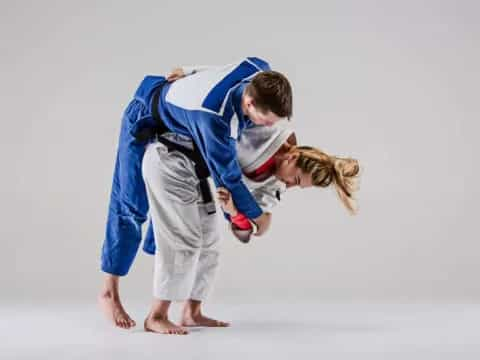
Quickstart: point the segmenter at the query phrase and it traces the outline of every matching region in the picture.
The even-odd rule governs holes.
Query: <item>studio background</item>
[[[286,74],[294,87],[294,124],[300,144],[314,145],[332,154],[357,158],[363,168],[359,194],[359,216],[349,216],[332,189],[290,190],[274,212],[271,232],[245,246],[234,239],[222,221],[221,265],[212,297],[232,302],[312,299],[316,301],[403,301],[474,302],[480,301],[478,219],[479,90],[480,30],[478,19],[480,5],[473,1],[385,1],[277,2],[245,1],[241,3],[161,1],[125,2],[117,1],[47,2],[23,1],[2,3],[0,27],[1,79],[1,207],[0,298],[1,302],[70,301],[94,301],[101,285],[100,252],[103,239],[121,115],[145,74],[164,74],[177,65],[230,63],[248,55],[267,59],[273,68]],[[120,283],[125,302],[151,299],[153,259],[140,250],[129,275]]]

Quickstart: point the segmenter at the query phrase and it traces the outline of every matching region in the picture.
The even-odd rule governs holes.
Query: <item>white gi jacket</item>
[[[273,126],[269,127],[265,126],[257,126],[245,129],[237,144],[237,157],[243,173],[250,173],[256,170],[276,153],[287,140],[289,136],[294,132],[288,120],[283,119]],[[243,180],[264,212],[269,211],[279,203],[282,195],[286,190],[286,184],[272,176],[262,181],[254,181],[243,175]],[[248,242],[254,230],[240,230],[231,224],[232,233],[242,242]]]

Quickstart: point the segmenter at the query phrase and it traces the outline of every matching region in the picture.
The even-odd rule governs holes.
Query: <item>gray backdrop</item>
[[[234,240],[223,223],[222,262],[213,298],[243,297],[253,299],[314,297],[320,300],[480,301],[478,215],[478,150],[480,34],[478,2],[458,1],[342,1],[244,2],[119,1],[22,1],[1,3],[1,133],[1,230],[0,300],[94,299],[102,280],[99,262],[121,114],[144,74],[162,74],[178,64],[225,64],[246,56],[260,56],[289,77],[294,87],[294,121],[301,144],[313,144],[333,154],[356,157],[364,168],[359,196],[360,212],[356,218],[348,215],[332,189],[292,190],[274,214],[272,232],[246,246]],[[152,258],[140,251],[130,274],[121,285],[126,299],[151,297]]]

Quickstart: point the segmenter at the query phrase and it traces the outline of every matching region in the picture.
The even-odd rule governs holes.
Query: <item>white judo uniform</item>
[[[202,199],[193,161],[178,151],[168,151],[166,146],[159,142],[153,142],[147,146],[142,165],[143,176],[146,186],[156,246],[154,273],[153,296],[158,299],[176,301],[191,299],[204,301],[211,292],[219,262],[219,246],[220,234],[217,214],[209,215]],[[248,173],[256,169],[272,156],[277,151],[293,132],[287,120],[283,120],[272,127],[257,126],[245,129],[237,144],[238,161],[243,171]],[[254,182],[244,176],[243,180],[255,198],[262,210],[267,211],[278,203],[280,194],[286,190],[286,185],[272,176],[261,182]],[[163,135],[173,142],[192,148],[191,138],[175,133],[167,133]]]

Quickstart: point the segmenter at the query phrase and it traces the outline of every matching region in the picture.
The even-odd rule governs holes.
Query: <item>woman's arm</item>
[[[208,66],[199,65],[195,66],[184,66],[175,68],[171,71],[167,77],[167,81],[172,82],[179,79],[184,77],[190,75],[206,70],[212,67],[213,66]]]

